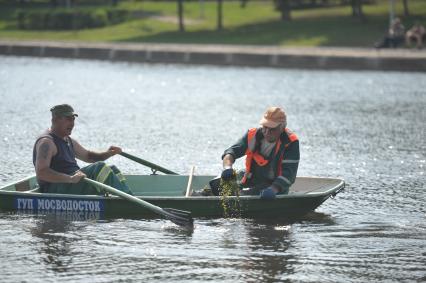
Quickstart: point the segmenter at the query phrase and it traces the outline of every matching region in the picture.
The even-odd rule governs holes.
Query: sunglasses
[[[262,126],[262,129],[266,132],[275,132],[280,130],[280,125],[276,126],[278,127],[273,128],[265,126]]]

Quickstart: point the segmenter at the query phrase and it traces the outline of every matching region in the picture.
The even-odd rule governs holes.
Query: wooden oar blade
[[[193,228],[193,219],[191,215],[191,212],[170,208],[162,208],[165,212],[164,216],[171,221],[176,224],[180,226],[184,226],[189,228]]]
[[[95,185],[104,189],[107,191],[117,195],[129,201],[137,204],[143,206],[143,207],[152,211],[162,216],[176,224],[182,226],[186,226],[184,227],[193,229],[193,220],[190,212],[186,211],[169,208],[164,209],[134,196],[128,194],[117,189],[86,177],[84,180],[88,183]]]
[[[170,213],[184,217],[188,217],[191,218],[191,212],[189,211],[180,210],[172,208],[162,208],[165,210]]]

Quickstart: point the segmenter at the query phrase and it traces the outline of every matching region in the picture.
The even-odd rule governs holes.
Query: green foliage
[[[72,10],[78,10],[80,15],[73,19],[74,29],[65,30],[47,29],[42,31],[18,28],[25,22],[18,9],[27,13],[34,11],[46,11],[51,8],[46,0],[43,5],[34,0],[22,5],[3,5],[0,9],[0,38],[31,40],[57,40],[102,42],[141,42],[221,44],[292,46],[329,46],[372,47],[375,42],[383,36],[389,26],[389,0],[377,0],[363,6],[364,21],[353,17],[350,5],[292,10],[292,21],[284,22],[280,20],[280,13],[274,10],[273,1],[248,1],[245,8],[241,9],[239,1],[223,1],[223,19],[224,29],[216,32],[217,18],[217,3],[213,1],[205,1],[202,7],[198,1],[184,1],[184,14],[185,32],[178,32],[177,10],[176,1],[120,0],[115,8],[108,2],[94,0],[76,1]],[[426,0],[408,0],[410,15],[404,16],[402,1],[396,1],[395,15],[400,17],[406,28],[410,28],[416,20],[426,26]],[[98,28],[90,28],[92,24],[91,14],[98,9],[107,10],[108,25]],[[124,10],[124,17],[113,9]],[[307,3],[311,1],[303,0]]]
[[[89,13],[77,12],[73,18],[72,20],[73,26],[72,24],[73,29],[80,29],[89,28],[93,26],[92,23],[92,18],[90,14]]]
[[[104,27],[106,26],[120,23],[126,20],[128,15],[128,11],[120,9],[106,8],[106,9],[87,10],[83,11],[79,10],[52,9],[48,10],[31,10],[27,11],[19,10],[16,13],[16,17],[18,28],[30,30],[69,30]]]
[[[107,14],[108,22],[111,24],[117,24],[126,21],[129,17],[129,13],[127,10],[123,9],[107,9]]]
[[[39,29],[50,29],[63,30],[72,29],[73,27],[73,23],[74,15],[65,11],[57,11],[50,13],[46,13],[44,14],[45,18],[45,22],[44,20],[45,25]],[[29,29],[33,28],[31,27],[33,26],[29,25]]]
[[[92,14],[91,12],[91,23],[90,27],[102,27],[107,25],[108,23],[108,16],[107,12],[103,9],[97,9],[99,10],[95,10]]]

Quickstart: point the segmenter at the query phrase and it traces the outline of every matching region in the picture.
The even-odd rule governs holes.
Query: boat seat
[[[31,188],[29,180],[25,180],[21,182],[15,184],[15,190],[18,191],[22,192],[27,191],[29,191]]]

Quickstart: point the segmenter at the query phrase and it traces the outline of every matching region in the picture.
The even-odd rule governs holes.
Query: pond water
[[[288,115],[288,127],[298,134],[301,145],[301,161],[298,176],[343,177],[348,185],[335,199],[328,200],[314,212],[291,224],[277,218],[259,220],[241,219],[195,219],[195,229],[191,234],[164,220],[133,220],[127,219],[78,221],[62,217],[24,215],[0,212],[0,260],[1,282],[42,282],[73,281],[114,282],[118,281],[181,282],[213,281],[228,282],[420,282],[426,280],[426,207],[425,178],[426,154],[425,132],[426,110],[426,73],[285,70],[279,69],[134,64],[76,60],[0,57],[0,186],[33,174],[31,155],[34,138],[50,125],[50,106],[69,102],[79,115],[72,135],[87,148],[103,150],[112,144],[121,146],[126,151],[182,174],[188,174],[191,166],[196,165],[196,174],[218,174],[221,169],[220,154],[249,128],[255,126],[267,107],[273,105],[284,106]],[[149,173],[148,169],[116,155],[109,160],[127,173]]]

